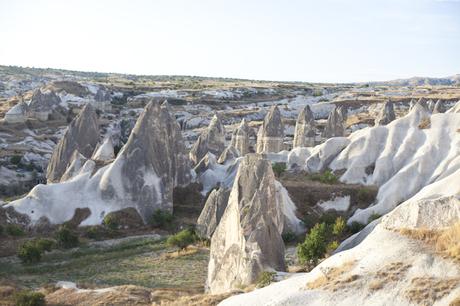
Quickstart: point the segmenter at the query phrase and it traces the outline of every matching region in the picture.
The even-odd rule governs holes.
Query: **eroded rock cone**
[[[249,138],[251,130],[244,119],[243,119],[237,129],[233,132],[232,136],[231,145],[238,151],[239,155],[239,156],[243,156],[249,153],[250,142]]]
[[[60,180],[71,160],[72,154],[77,151],[86,158],[90,158],[98,142],[99,134],[99,129],[97,116],[94,109],[90,104],[86,104],[78,116],[72,121],[54,150],[47,169],[47,181],[50,183],[61,181]]]
[[[138,119],[126,144],[121,150],[110,168],[105,172],[100,184],[102,198],[117,199],[123,202],[125,206],[135,207],[146,223],[151,215],[158,209],[172,212],[173,207],[172,198],[173,188],[178,185],[185,184],[190,181],[190,169],[187,162],[184,146],[177,122],[171,117],[165,107],[161,107],[158,102],[150,101]]]
[[[257,147],[256,149],[257,153],[275,153],[279,152],[283,150],[284,126],[282,120],[281,114],[277,106],[273,105],[265,117],[262,125],[259,129],[257,136]]]
[[[229,198],[227,207],[211,239],[211,245],[207,284],[211,293],[220,293],[255,283],[262,271],[285,270],[284,255],[284,245],[281,235],[283,229],[284,215],[276,200],[276,192],[275,179],[270,162],[258,154],[247,154],[240,163]]]
[[[311,110],[309,105],[306,105],[304,109],[299,113],[296,123],[293,144],[293,148],[300,147],[314,146],[315,140],[315,123],[314,116]]]
[[[231,145],[226,148],[225,149],[218,159],[217,162],[220,164],[224,164],[229,161],[234,159],[240,156],[238,150],[237,150]]]
[[[433,110],[433,114],[439,113],[443,113],[445,112],[445,108],[441,100],[438,100],[434,106]]]
[[[225,129],[217,113],[212,119],[207,129],[200,135],[190,151],[190,159],[195,165],[209,152],[217,156],[221,155],[225,148]]]
[[[210,193],[202,211],[197,221],[197,232],[200,237],[206,238],[210,239],[220,221],[223,214],[227,205],[231,189],[221,187],[214,190]]]
[[[41,89],[36,89],[33,94],[32,98],[28,106],[28,111],[33,113],[48,112],[52,111],[53,109],[61,103],[61,99],[53,91],[49,90],[42,91]]]
[[[330,113],[328,117],[327,123],[323,132],[322,135],[324,138],[339,137],[343,137],[345,133],[345,121],[343,108],[341,108],[335,107]]]
[[[435,103],[434,101],[430,99],[427,103],[427,106],[428,110],[432,112],[434,109]]]
[[[389,102],[391,101],[386,101],[388,102],[385,102],[381,111],[378,117],[377,117],[375,121],[375,125],[386,125],[397,118],[395,116],[393,103]]]
[[[60,182],[63,182],[70,179],[77,175],[82,168],[84,164],[88,161],[88,159],[76,150],[75,150],[71,157],[69,164],[64,173],[61,177]]]
[[[93,154],[92,159],[94,160],[107,161],[111,160],[115,158],[113,143],[111,139],[111,137],[107,137],[102,143],[102,144],[98,145],[96,149]]]

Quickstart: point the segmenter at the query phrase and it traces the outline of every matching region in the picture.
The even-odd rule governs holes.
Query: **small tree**
[[[56,234],[56,239],[59,246],[63,248],[71,248],[75,247],[79,245],[79,239],[77,235],[66,226],[61,226],[58,230]]]
[[[272,166],[273,171],[276,177],[279,177],[285,172],[286,168],[286,164],[284,163],[274,163]]]
[[[341,236],[346,228],[346,223],[343,217],[338,217],[335,221],[332,227],[332,234],[336,236]]]
[[[38,262],[41,260],[42,252],[43,252],[37,244],[33,241],[28,241],[19,247],[17,254],[17,255],[23,263],[29,264]]]
[[[194,243],[197,239],[197,237],[194,231],[187,229],[181,231],[174,235],[170,236],[167,240],[167,245],[179,247],[181,250]]]
[[[173,220],[173,215],[167,211],[156,209],[152,215],[149,220],[149,224],[153,226],[154,227],[163,228],[170,225]]]
[[[45,297],[43,293],[30,291],[28,290],[24,290],[15,294],[14,298],[16,306],[42,306],[46,305],[45,301]]]
[[[311,229],[310,233],[306,236],[305,241],[297,246],[297,253],[300,263],[304,264],[311,263],[316,265],[319,260],[325,255],[327,246],[326,242],[327,236],[327,227],[325,223],[320,223],[322,224],[317,224]]]

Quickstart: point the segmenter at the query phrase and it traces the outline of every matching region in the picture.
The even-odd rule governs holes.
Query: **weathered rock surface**
[[[274,175],[269,161],[256,154],[248,154],[242,159],[229,198],[227,207],[211,239],[211,249],[207,283],[210,293],[219,293],[254,283],[262,272],[268,270],[276,270],[281,271],[285,270],[284,255],[284,245],[281,235],[284,224],[284,216],[276,200],[276,189]]]
[[[345,122],[346,118],[344,116],[344,109],[339,107],[335,107],[330,113],[324,130],[322,134],[322,137],[326,138],[337,137],[343,137],[345,134]]]
[[[203,209],[197,221],[197,233],[202,237],[207,238],[211,238],[211,237],[219,223],[227,205],[231,189],[229,188],[220,187],[220,188],[214,190],[210,193]]]
[[[225,148],[225,129],[217,113],[212,119],[207,129],[202,132],[193,146],[190,151],[190,158],[193,163],[196,164],[209,152],[219,157]]]
[[[243,119],[237,129],[233,132],[231,141],[231,145],[237,150],[238,150],[239,156],[243,156],[249,153],[250,142],[249,138],[250,134],[250,128],[247,124],[245,119]]]
[[[224,150],[217,161],[218,163],[223,164],[240,156],[239,153],[239,151],[231,145],[230,145]]]
[[[293,144],[293,148],[314,146],[316,133],[315,130],[315,122],[313,113],[311,110],[309,105],[306,105],[304,109],[300,112],[297,119],[295,128]]]
[[[262,125],[259,129],[257,136],[257,153],[277,153],[283,150],[284,126],[282,121],[281,114],[277,106],[273,105],[265,117]]]
[[[443,113],[445,112],[445,108],[442,101],[440,100],[438,100],[434,106],[433,110],[433,114],[439,113]]]
[[[75,150],[71,157],[69,164],[65,171],[61,177],[60,182],[63,182],[77,175],[88,160],[88,159],[76,150]]]
[[[49,90],[42,91],[41,89],[34,90],[34,92],[31,100],[28,105],[28,111],[33,113],[34,112],[50,112],[57,106],[61,103],[61,99],[53,91]]]
[[[99,129],[97,116],[93,107],[89,104],[87,104],[76,118],[72,121],[61,139],[54,150],[47,169],[47,174],[46,176],[49,183],[57,182],[60,180],[71,160],[72,155],[76,150],[85,157],[90,158],[97,144],[99,137]]]
[[[107,161],[115,158],[114,149],[113,143],[111,137],[107,137],[102,143],[102,144],[98,145],[92,157],[93,160]]]
[[[389,101],[388,101],[386,102],[385,102],[381,111],[379,115],[376,119],[375,121],[375,125],[386,125],[397,118],[395,116],[393,103]]]

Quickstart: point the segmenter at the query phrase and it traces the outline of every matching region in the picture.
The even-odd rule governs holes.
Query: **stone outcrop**
[[[61,102],[61,99],[53,91],[49,90],[42,91],[41,89],[34,90],[34,92],[31,100],[28,105],[28,116],[38,119],[42,121],[48,120],[48,117],[53,111]]]
[[[440,100],[438,100],[434,106],[433,109],[433,114],[439,113],[443,113],[445,112],[445,108],[442,101]]]
[[[114,149],[113,143],[111,137],[107,137],[102,143],[102,144],[98,145],[92,156],[93,161],[94,160],[105,161],[113,160],[115,158]]]
[[[434,101],[430,99],[427,103],[427,106],[428,110],[432,112],[434,109],[435,103]]]
[[[323,139],[324,138],[339,137],[343,137],[345,134],[345,125],[346,115],[344,111],[344,108],[339,107],[335,107],[330,113],[324,130],[322,134]]]
[[[243,156],[249,153],[250,142],[249,138],[251,130],[244,119],[243,119],[237,129],[233,132],[231,141],[231,145],[238,151],[239,155],[239,156]]]
[[[96,93],[94,99],[97,102],[102,102],[111,101],[112,99],[110,94],[111,93],[101,88],[99,88]]]
[[[76,118],[72,121],[54,150],[47,169],[47,181],[51,183],[60,181],[61,177],[64,173],[71,160],[72,154],[77,151],[86,158],[90,158],[98,142],[99,136],[98,118],[94,109],[90,104],[87,104]]]
[[[257,154],[247,154],[241,162],[230,193],[227,207],[212,237],[207,281],[208,289],[212,294],[225,292],[243,286],[255,283],[260,274],[264,271],[281,271],[285,270],[284,255],[284,245],[281,235],[284,224],[284,216],[277,202],[275,179],[270,162]]]
[[[158,102],[151,101],[146,107],[138,119],[126,144],[121,150],[113,163],[105,173],[101,187],[102,198],[117,199],[127,204],[131,207],[135,207],[145,222],[158,209],[172,212],[173,207],[172,196],[174,186],[189,184],[191,177],[190,169],[179,127],[175,119],[171,117],[166,106],[160,106]]]
[[[278,153],[284,149],[283,141],[284,135],[284,126],[282,121],[281,114],[277,106],[273,105],[265,117],[262,125],[259,129],[257,136],[257,153]]]
[[[88,160],[88,159],[76,150],[75,150],[70,159],[68,166],[63,174],[60,179],[60,182],[63,182],[77,175]]]
[[[202,211],[197,221],[196,229],[200,237],[206,238],[210,239],[220,221],[223,214],[227,205],[231,189],[221,187],[214,190],[210,193]]]
[[[190,158],[194,165],[196,164],[209,152],[217,156],[221,155],[225,148],[225,129],[217,113],[212,119],[207,129],[200,135],[190,151]]]
[[[293,148],[300,147],[308,147],[314,146],[315,142],[315,134],[316,136],[315,127],[315,123],[314,116],[311,110],[309,105],[306,105],[304,109],[299,113],[296,123],[293,144]]]
[[[378,116],[375,121],[375,125],[386,125],[392,121],[396,119],[394,111],[394,107],[392,102],[388,101],[384,103],[384,104],[379,115]]]
[[[240,156],[239,153],[240,152],[231,145],[227,147],[220,156],[217,161],[220,164],[224,164],[228,161],[232,160]]]

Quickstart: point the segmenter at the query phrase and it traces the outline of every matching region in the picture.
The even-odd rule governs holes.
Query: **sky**
[[[352,82],[388,80],[416,76],[443,77],[460,73],[460,0],[319,0],[315,1],[279,0],[90,0],[0,0],[0,65],[15,65],[32,67],[69,69],[73,70],[155,75],[188,75],[286,81],[329,82]]]

